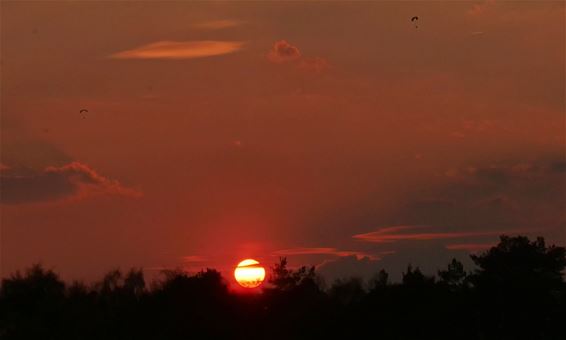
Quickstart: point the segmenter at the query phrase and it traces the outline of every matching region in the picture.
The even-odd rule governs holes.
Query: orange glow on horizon
[[[234,272],[234,276],[236,280],[242,287],[247,288],[254,288],[260,286],[263,282],[265,278],[265,270],[258,261],[251,259],[245,259],[238,264]]]

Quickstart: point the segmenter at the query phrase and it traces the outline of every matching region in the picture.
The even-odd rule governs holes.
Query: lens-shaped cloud
[[[208,40],[206,41],[187,41],[183,42],[171,41],[161,41],[141,46],[133,49],[120,52],[111,55],[110,57],[116,59],[184,59],[199,58],[222,55],[233,53],[242,49],[245,42],[237,41],[214,41]]]
[[[530,230],[509,230],[503,231],[499,230],[477,231],[465,232],[461,231],[447,232],[422,232],[417,230],[431,228],[427,226],[393,226],[391,227],[385,227],[369,233],[358,234],[351,236],[355,239],[367,242],[378,243],[387,243],[410,240],[413,241],[425,241],[447,239],[469,238],[476,237],[494,236],[507,233],[513,234],[527,232]]]
[[[494,246],[496,246],[496,244],[492,243],[458,243],[454,244],[448,244],[444,247],[449,250],[460,250],[469,252],[474,253],[484,251]]]
[[[359,251],[353,250],[343,250],[331,247],[301,247],[297,248],[293,248],[278,250],[272,253],[272,255],[277,256],[286,256],[309,255],[318,255],[335,257],[348,257],[353,256],[359,259],[364,258],[368,258],[372,260],[378,260],[385,256],[390,255],[395,253],[395,251],[387,250],[389,251],[370,252]]]

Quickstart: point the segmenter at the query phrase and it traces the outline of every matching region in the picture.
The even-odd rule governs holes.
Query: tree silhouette
[[[282,258],[271,268],[268,285],[256,294],[240,294],[231,290],[219,271],[208,269],[195,273],[176,270],[164,271],[160,279],[147,289],[142,269],[132,269],[124,273],[116,269],[109,272],[98,282],[88,285],[76,281],[67,285],[52,271],[35,264],[23,274],[18,272],[3,280],[0,289],[0,339],[86,339],[246,339],[251,338],[294,339],[371,338],[408,340],[413,339],[456,339],[473,340],[500,339],[551,340],[566,339],[566,329],[562,326],[566,316],[566,286],[562,273],[566,265],[566,253],[563,247],[547,246],[542,238],[532,241],[522,236],[514,237],[502,236],[498,245],[486,252],[471,257],[478,267],[468,275],[462,263],[453,258],[446,268],[438,271],[438,281],[410,264],[404,271],[401,282],[390,282],[388,273],[381,269],[370,281],[367,292],[360,278],[346,278],[336,281],[327,290],[323,287],[314,267],[289,268],[286,258]]]
[[[104,277],[102,281],[98,284],[101,294],[105,295],[113,293],[120,289],[122,285],[122,272],[118,269],[114,269],[107,273]]]
[[[365,294],[365,291],[363,287],[363,281],[359,278],[354,277],[347,279],[339,279],[334,282],[329,291],[330,297],[334,299],[341,304],[344,305],[352,304],[361,301]]]
[[[369,281],[368,283],[369,289],[370,291],[378,289],[385,288],[389,283],[389,274],[383,269],[382,269],[374,275]]]
[[[268,280],[269,283],[273,285],[277,289],[283,291],[291,290],[301,286],[310,285],[315,283],[316,279],[315,269],[314,266],[309,268],[302,266],[296,270],[288,269],[287,266],[287,261],[286,257],[282,257],[271,269],[272,273]]]
[[[524,338],[532,339],[551,338],[553,334],[561,334],[556,328],[558,319],[566,319],[565,306],[565,288],[562,273],[566,265],[566,253],[564,247],[546,246],[544,239],[540,237],[531,242],[527,237],[521,236],[511,237],[502,235],[498,245],[479,255],[471,255],[472,259],[478,267],[471,279],[476,288],[483,312],[480,321],[489,332],[503,338],[519,339]]]
[[[499,244],[482,255],[471,255],[472,259],[479,268],[475,274],[476,283],[480,286],[487,286],[502,290],[509,288],[518,289],[530,289],[535,288],[545,291],[562,288],[562,273],[566,265],[566,248],[553,246],[547,247],[542,236],[531,242],[527,237],[521,236],[513,237],[501,236]]]
[[[465,282],[467,275],[465,271],[462,263],[454,258],[448,265],[447,269],[438,271],[438,275],[440,278],[440,283],[444,284],[453,289],[461,287]]]
[[[0,292],[0,325],[1,333],[13,334],[17,338],[37,337],[44,333],[48,333],[59,326],[62,321],[61,315],[65,294],[65,285],[52,270],[45,270],[40,264],[36,264],[27,270],[24,276],[17,272],[6,279],[2,279],[2,288]]]
[[[406,272],[403,273],[402,277],[402,281],[403,285],[409,286],[413,287],[434,284],[434,277],[426,277],[421,271],[419,267],[413,268],[410,263],[407,268]]]

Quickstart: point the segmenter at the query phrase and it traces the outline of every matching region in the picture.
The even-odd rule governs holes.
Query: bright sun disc
[[[242,287],[249,288],[253,288],[257,287],[262,284],[265,278],[265,269],[260,265],[258,261],[251,259],[247,259],[240,262],[235,269],[234,274],[236,280]]]

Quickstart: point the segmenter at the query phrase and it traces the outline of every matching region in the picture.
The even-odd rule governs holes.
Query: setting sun
[[[368,334],[377,339],[439,340],[459,338],[463,340],[566,340],[566,0],[285,1],[36,1],[0,0],[0,340],[37,339],[75,340],[79,338],[155,340],[200,339],[364,339]]]
[[[257,287],[261,285],[265,278],[265,269],[260,265],[258,261],[251,259],[247,259],[240,262],[237,266],[234,272],[235,279],[242,287],[249,288],[253,288]]]

